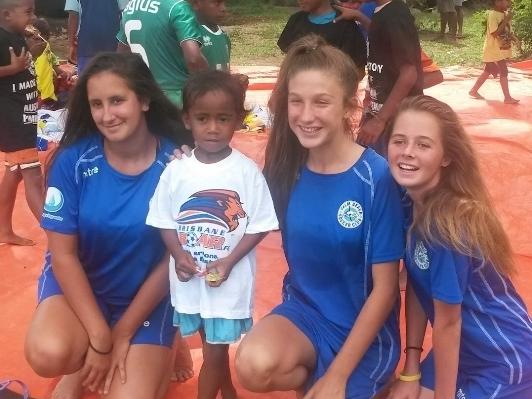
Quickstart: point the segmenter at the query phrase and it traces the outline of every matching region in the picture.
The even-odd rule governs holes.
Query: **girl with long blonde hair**
[[[474,149],[456,114],[447,104],[428,96],[418,96],[404,100],[392,125],[388,147],[388,157],[391,171],[397,183],[404,187],[412,202],[412,221],[408,232],[405,262],[408,273],[406,304],[407,325],[406,362],[403,370],[393,387],[389,399],[470,398],[532,398],[532,324],[525,305],[509,280],[514,271],[510,243],[497,216],[482,178]],[[420,361],[427,320],[431,322],[433,347],[424,361]]]

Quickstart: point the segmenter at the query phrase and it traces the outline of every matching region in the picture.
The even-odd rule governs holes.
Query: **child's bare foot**
[[[193,364],[189,348],[187,343],[184,339],[180,339],[177,345],[176,354],[174,364],[174,368],[170,378],[174,382],[184,382],[193,377],[194,373],[193,368]]]
[[[83,395],[84,390],[81,384],[81,380],[80,373],[76,371],[76,373],[68,375],[63,376],[56,386],[52,394],[51,399],[81,399]]]
[[[519,103],[520,100],[519,99],[515,99],[511,97],[507,98],[505,98],[504,101],[505,104],[515,104]]]
[[[471,90],[468,94],[469,94],[470,97],[474,99],[478,99],[482,100],[485,98],[476,91]]]
[[[12,232],[4,234],[0,234],[0,245],[3,244],[15,245],[20,246],[33,246],[36,244],[33,240],[22,237]]]

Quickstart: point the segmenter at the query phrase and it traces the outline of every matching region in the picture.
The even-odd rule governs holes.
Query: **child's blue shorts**
[[[295,325],[313,344],[316,354],[316,365],[313,374],[306,383],[306,390],[310,389],[315,382],[324,375],[337,354],[345,342],[350,331],[340,328],[329,321],[312,307],[296,299],[286,299],[283,303],[273,309],[272,314],[283,316]],[[391,379],[399,359],[399,347],[393,348],[379,348],[372,344],[372,345],[355,370],[349,378],[346,390],[346,399],[369,399],[374,397]]]
[[[138,344],[147,344],[171,347],[176,333],[176,329],[172,324],[172,308],[169,296],[163,299],[139,328],[131,340],[131,345]],[[38,283],[38,302],[39,304],[49,297],[56,295],[64,295],[56,279],[51,266],[47,264],[40,277]],[[128,305],[120,306],[110,304],[106,302],[104,298],[96,297],[97,302],[105,318],[111,327],[120,319],[127,309]]]
[[[205,341],[210,344],[231,344],[239,341],[242,335],[248,332],[251,328],[253,324],[252,318],[240,319],[208,318],[202,318],[200,314],[189,314],[174,312],[173,321],[175,326],[178,326],[183,337],[192,336],[201,329],[205,332]]]
[[[520,384],[507,385],[498,382],[488,375],[479,376],[477,375],[470,375],[459,373],[457,380],[457,386],[456,399],[525,399],[532,398],[532,378],[523,377],[523,382]],[[421,386],[431,390],[435,390],[435,368],[432,350],[421,363]]]

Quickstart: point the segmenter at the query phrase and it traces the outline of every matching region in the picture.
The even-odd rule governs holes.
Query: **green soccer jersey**
[[[202,48],[202,52],[206,59],[210,68],[220,70],[229,71],[230,65],[230,50],[231,50],[229,37],[218,25],[215,31],[205,25],[201,25],[202,40],[203,44]]]
[[[202,44],[202,35],[193,10],[187,0],[131,0],[123,11],[120,31],[117,35],[117,39],[122,43],[129,46],[132,52],[140,54],[148,66],[163,91],[180,108],[182,104],[182,90],[189,74],[180,44],[187,40],[195,40]]]

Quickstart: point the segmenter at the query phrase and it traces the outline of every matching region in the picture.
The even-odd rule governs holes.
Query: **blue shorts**
[[[206,342],[210,344],[231,344],[239,341],[242,335],[248,332],[251,328],[253,324],[252,318],[240,319],[208,318],[203,318],[198,314],[189,314],[174,312],[173,322],[175,326],[178,326],[183,337],[192,336],[202,329],[205,335]]]
[[[315,382],[325,374],[337,354],[345,342],[350,331],[339,327],[327,320],[313,308],[296,299],[286,300],[272,310],[272,314],[283,316],[293,323],[311,342],[316,352],[316,365],[313,374],[306,383],[306,390],[310,389]],[[366,399],[373,398],[392,378],[400,356],[398,344],[392,351],[385,347],[380,351],[373,344],[349,378],[346,390],[346,399]]]
[[[139,328],[131,340],[131,345],[140,344],[148,344],[162,346],[172,347],[176,329],[172,324],[172,308],[169,296],[162,300]],[[56,295],[64,295],[56,279],[51,266],[47,264],[40,277],[38,283],[38,302],[39,304],[47,298]],[[103,315],[111,327],[120,319],[127,309],[128,305],[116,305],[110,304],[103,298],[95,297]]]
[[[460,372],[457,379],[457,386],[456,399],[519,399],[532,398],[532,378],[523,377],[523,382],[519,384],[508,385],[499,383],[494,380],[493,376],[485,375],[468,375]],[[421,364],[421,375],[422,373],[421,385],[427,389],[434,390],[435,384],[435,367],[434,363],[433,352],[431,351]]]

